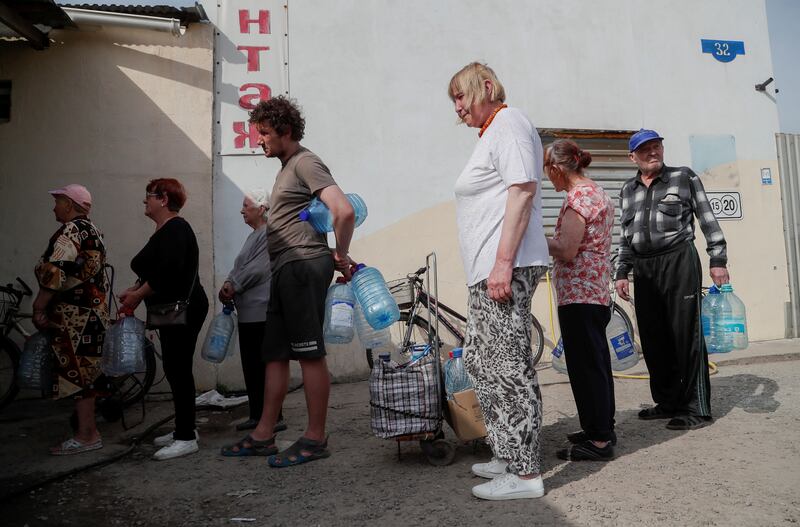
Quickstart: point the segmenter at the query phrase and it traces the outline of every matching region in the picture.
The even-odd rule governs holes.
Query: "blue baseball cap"
[[[645,129],[641,129],[632,135],[629,141],[629,151],[633,152],[643,144],[646,142],[657,139],[661,140],[665,139],[659,135],[656,131],[652,130]]]

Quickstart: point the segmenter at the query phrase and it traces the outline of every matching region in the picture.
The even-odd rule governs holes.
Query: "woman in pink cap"
[[[33,305],[33,322],[37,328],[48,332],[55,357],[54,376],[51,390],[54,398],[75,397],[78,426],[75,436],[50,449],[52,455],[68,455],[102,448],[102,441],[95,420],[95,391],[93,383],[101,374],[99,366],[103,338],[109,319],[106,298],[108,286],[103,269],[106,259],[106,251],[100,230],[87,218],[93,201],[89,192],[83,185],[72,184],[49,192],[55,198],[54,215],[62,225],[50,239],[47,247],[35,269],[39,290]]]

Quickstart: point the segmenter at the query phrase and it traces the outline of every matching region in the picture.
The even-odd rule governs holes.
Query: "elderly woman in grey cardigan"
[[[262,189],[254,189],[244,196],[241,212],[244,222],[253,229],[247,238],[234,262],[234,266],[219,292],[219,300],[224,303],[234,302],[238,316],[239,340],[244,378],[249,400],[249,419],[237,425],[237,430],[245,430],[255,428],[260,418],[263,408],[265,381],[265,365],[261,357],[261,349],[270,291],[271,270],[267,244],[266,222],[269,205],[269,194]],[[286,429],[281,418],[275,429]]]

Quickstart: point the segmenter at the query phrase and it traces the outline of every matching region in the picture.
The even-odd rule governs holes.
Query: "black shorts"
[[[267,312],[262,353],[265,362],[310,359],[326,356],[323,338],[323,327],[326,295],[334,274],[334,263],[331,255],[324,255],[313,259],[292,261],[284,265],[271,277],[271,295]]]

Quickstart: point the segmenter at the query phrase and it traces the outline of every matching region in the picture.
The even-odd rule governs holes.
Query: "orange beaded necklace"
[[[496,108],[484,123],[481,128],[479,132],[479,139],[483,134],[490,125],[497,114],[501,109],[507,108],[507,104],[503,104]]]

